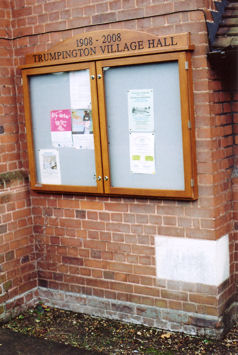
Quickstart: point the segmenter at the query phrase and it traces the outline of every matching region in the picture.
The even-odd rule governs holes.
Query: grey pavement
[[[0,328],[0,354],[3,355],[104,355],[94,351],[80,350],[71,346],[33,337],[14,332],[8,329]]]

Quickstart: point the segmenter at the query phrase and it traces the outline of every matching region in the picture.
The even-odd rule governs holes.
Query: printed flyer
[[[41,149],[39,152],[40,169],[41,179],[41,183],[44,184],[61,184],[61,176],[60,171],[59,154],[57,150],[50,149],[52,150]]]
[[[154,133],[130,133],[130,168],[131,172],[135,173],[148,174],[155,174],[155,166],[154,143]]]
[[[128,90],[128,108],[129,126],[129,130],[135,132],[150,132],[154,131],[154,119],[153,96],[153,89],[140,89],[136,90]]]
[[[51,136],[52,146],[59,148],[66,147],[70,147],[80,149],[87,149],[94,150],[93,122],[92,124],[92,113],[90,109],[82,108],[84,109],[76,109],[72,110],[68,109],[60,110],[54,110],[50,112],[51,132]]]
[[[53,147],[72,147],[72,137],[71,116],[71,110],[67,109],[63,110],[54,110],[50,112],[51,137]]]
[[[90,149],[90,150],[94,149],[93,123],[92,122],[91,110],[83,109],[78,109],[76,110],[72,110],[72,131],[73,143],[73,147],[80,149]]]
[[[70,72],[69,76],[70,86],[70,105],[72,109],[90,109],[91,105],[91,96],[90,79],[89,70],[83,70],[79,71],[74,71]]]

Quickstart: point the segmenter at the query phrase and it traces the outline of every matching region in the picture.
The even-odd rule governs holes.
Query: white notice
[[[89,109],[91,108],[91,96],[90,81],[89,70],[83,70],[74,72],[74,71],[70,72],[69,78],[70,82],[70,99],[71,109],[80,109],[84,108]]]
[[[154,143],[154,134],[150,133],[130,133],[130,168],[131,172],[135,173],[150,174],[155,174],[155,166]]]
[[[92,114],[91,110],[83,109],[74,109],[76,110],[72,110],[72,128],[73,146],[78,149],[88,149],[93,150],[94,148],[93,124],[92,119]]]
[[[94,150],[94,138],[92,134],[73,134],[73,144],[75,148],[81,149],[85,149]]]
[[[59,154],[57,150],[50,149],[52,150],[41,149],[39,152],[40,167],[41,179],[41,183],[44,184],[61,184],[60,164],[59,163]]]
[[[153,89],[142,89],[138,90],[128,90],[128,106],[129,128],[130,131],[139,132],[154,132],[154,119],[153,96]]]

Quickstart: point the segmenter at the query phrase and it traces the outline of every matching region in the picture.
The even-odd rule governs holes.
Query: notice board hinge
[[[192,121],[188,120],[188,129],[191,129],[191,122]]]
[[[189,69],[189,65],[188,61],[185,61],[185,70],[188,70]]]
[[[194,185],[194,179],[191,179],[191,186],[193,189]]]

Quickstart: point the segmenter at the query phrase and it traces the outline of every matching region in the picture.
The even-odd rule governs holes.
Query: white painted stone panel
[[[216,241],[174,237],[162,236],[155,236],[156,256],[156,260],[157,278],[171,280],[214,285],[218,286],[229,277],[229,239],[227,234]]]

